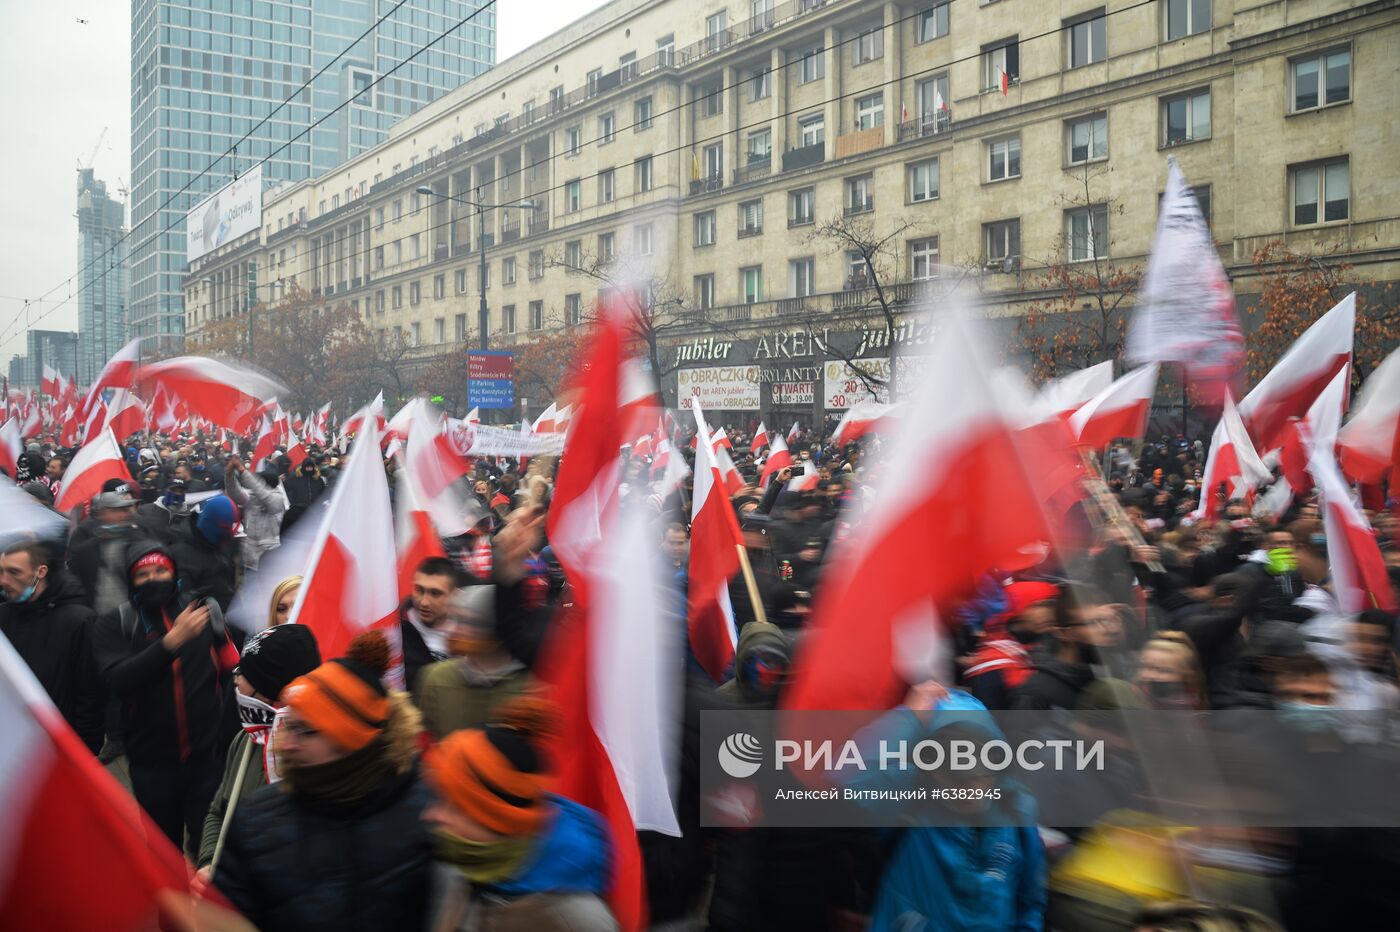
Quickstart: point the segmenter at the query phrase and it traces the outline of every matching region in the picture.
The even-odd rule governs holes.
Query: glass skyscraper
[[[183,327],[181,279],[186,266],[184,218],[189,208],[286,143],[291,143],[263,165],[264,185],[294,182],[322,173],[384,139],[388,126],[494,65],[496,53],[495,9],[486,9],[370,90],[370,84],[479,8],[484,0],[410,0],[357,43],[362,34],[393,7],[396,0],[132,0],[131,120],[132,222],[128,316],[130,336],[173,335],[160,349],[178,350]],[[219,157],[352,42],[354,47],[237,148],[236,157]],[[295,141],[290,140],[348,99],[353,102]],[[171,197],[216,158],[217,165],[178,196]]]
[[[125,232],[125,204],[109,197],[105,183],[96,179],[91,168],[79,168],[77,177],[78,261],[78,309],[79,315],[77,359],[50,363],[71,377],[76,364],[76,377],[83,384],[90,384],[110,356],[122,347],[125,341],[128,288],[126,259],[128,242],[122,239]]]

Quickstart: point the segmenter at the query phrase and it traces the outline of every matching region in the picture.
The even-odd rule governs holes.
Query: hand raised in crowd
[[[508,516],[505,525],[495,536],[494,576],[498,584],[510,586],[520,582],[525,577],[525,564],[531,553],[537,550],[542,540],[545,520],[545,510],[537,506],[529,506],[512,511]]]
[[[166,648],[172,652],[178,651],[183,645],[195,637],[209,625],[210,611],[204,601],[189,604],[177,617],[173,625],[163,639]]]

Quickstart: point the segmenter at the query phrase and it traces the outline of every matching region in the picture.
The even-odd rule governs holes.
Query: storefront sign
[[[874,358],[856,361],[856,367],[837,361],[827,361],[823,367],[823,387],[824,407],[833,410],[846,410],[858,403],[869,400],[887,401],[885,386],[888,382],[890,371],[888,358]],[[871,389],[879,390],[878,397]]]
[[[771,382],[771,398],[773,406],[782,407],[810,407],[814,401],[814,383],[810,381],[802,382]]]
[[[720,367],[681,369],[676,370],[678,404],[681,409],[690,409],[693,399],[698,399],[703,408],[718,410],[758,410],[760,406],[760,369],[756,366]]]
[[[711,362],[726,361],[735,345],[734,341],[706,337],[675,346],[675,362],[677,366],[692,362]]]

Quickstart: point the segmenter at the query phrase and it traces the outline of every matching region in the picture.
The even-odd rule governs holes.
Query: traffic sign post
[[[515,407],[514,357],[511,351],[469,350],[467,354],[468,386],[468,406],[484,409],[511,409]]]

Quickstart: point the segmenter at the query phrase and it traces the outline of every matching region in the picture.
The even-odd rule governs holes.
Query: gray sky
[[[105,125],[108,130],[92,163],[98,178],[107,182],[110,191],[129,182],[129,0],[52,0],[36,3],[8,0],[0,5],[0,87],[5,88],[4,139],[0,149],[0,341],[0,368],[7,372],[11,356],[24,352],[24,298],[36,298],[77,272],[75,202],[76,167],[88,159]],[[499,0],[497,7],[500,61],[601,5],[605,0]],[[57,309],[35,326],[47,329],[76,329],[76,300]],[[49,298],[55,304],[70,296],[66,284]],[[34,304],[28,317],[33,321],[52,305]]]

